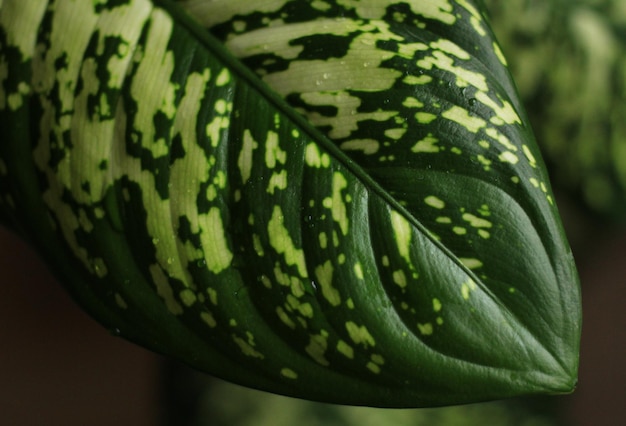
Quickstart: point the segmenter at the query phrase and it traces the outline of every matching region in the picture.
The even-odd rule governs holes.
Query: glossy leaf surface
[[[206,23],[226,44],[227,50],[170,2],[141,0],[114,2],[34,1],[28,4],[5,0],[0,11],[1,67],[0,123],[5,140],[0,147],[0,197],[5,220],[36,244],[83,307],[117,334],[229,380],[278,393],[331,402],[383,406],[436,406],[524,394],[569,392],[576,382],[580,325],[579,290],[571,253],[563,235],[545,171],[499,51],[481,14],[469,1],[350,1],[182,2],[195,18],[218,17]],[[232,57],[241,56],[273,90]]]

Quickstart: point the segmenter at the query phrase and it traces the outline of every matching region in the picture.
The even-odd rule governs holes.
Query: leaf
[[[543,165],[501,57],[482,15],[469,1],[424,3],[374,1],[227,3],[214,10],[224,20],[216,32],[245,27],[242,57],[292,103],[291,107],[171,2],[142,0],[106,2],[34,1],[24,8],[17,0],[5,0],[0,11],[0,125],[8,140],[0,146],[0,204],[7,222],[35,244],[79,303],[112,332],[228,380],[277,393],[335,403],[396,407],[438,406],[525,394],[570,392],[576,381],[580,327],[580,297],[573,259],[560,224]],[[266,24],[278,13],[283,21],[274,32]],[[337,33],[333,50],[323,50]],[[236,37],[225,44],[235,52]]]

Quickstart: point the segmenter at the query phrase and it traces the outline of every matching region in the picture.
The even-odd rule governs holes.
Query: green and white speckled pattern
[[[0,147],[0,203],[2,218],[38,246],[77,300],[113,332],[226,379],[278,393],[339,403],[384,406],[436,406],[532,393],[567,392],[575,385],[580,325],[578,284],[571,254],[560,225],[545,171],[496,43],[481,13],[471,1],[185,1],[180,4],[225,42],[225,48],[169,1],[34,1],[4,0],[0,5],[0,124],[4,140]],[[231,56],[232,52],[261,77],[262,82]]]

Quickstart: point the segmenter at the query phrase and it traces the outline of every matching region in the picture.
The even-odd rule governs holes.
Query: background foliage
[[[534,128],[538,141],[551,168],[553,185],[582,200],[590,211],[603,216],[621,220],[626,213],[626,2],[621,0],[485,0],[491,14],[493,27],[503,48]]]

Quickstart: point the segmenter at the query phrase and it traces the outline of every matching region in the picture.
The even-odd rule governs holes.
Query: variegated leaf
[[[580,315],[578,283],[571,253],[562,231],[544,168],[499,50],[479,9],[471,1],[182,1],[192,20],[170,1],[3,1],[0,11],[0,123],[4,140],[0,148],[0,203],[5,220],[36,244],[77,300],[97,319],[120,335],[228,380],[278,393],[331,402],[383,406],[434,406],[518,395],[569,392],[576,382]],[[208,35],[194,20],[209,26],[227,47]],[[260,75],[263,82],[231,55],[235,54]]]

